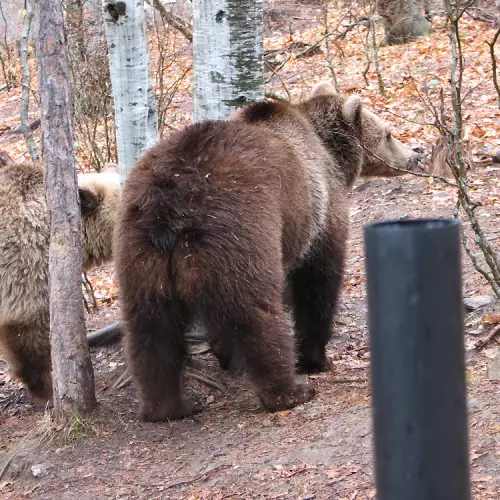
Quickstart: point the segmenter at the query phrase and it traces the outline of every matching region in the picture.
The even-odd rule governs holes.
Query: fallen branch
[[[191,479],[186,479],[171,483],[165,486],[165,489],[169,489],[174,488],[179,486],[183,486],[191,484],[200,480],[204,480],[212,473],[223,468],[230,468],[233,466],[230,464],[222,464],[212,468],[204,473],[197,476]]]
[[[12,130],[8,130],[3,132],[4,135],[12,135],[19,134],[23,133],[23,127],[19,127],[17,128]],[[29,128],[33,131],[37,129],[41,124],[41,120],[42,119],[38,118],[29,123]]]
[[[200,371],[189,368],[186,368],[185,373],[187,377],[198,381],[203,383],[208,386],[220,391],[221,392],[225,392],[224,386],[217,381],[217,380],[207,376]]]
[[[225,392],[224,386],[214,378],[210,377],[198,370],[187,367],[184,372],[186,377],[191,379],[196,380],[204,384],[209,387],[213,388],[221,392]],[[112,390],[116,389],[120,389],[124,387],[129,384],[132,380],[132,375],[127,367],[116,380],[113,384],[111,388]]]
[[[357,383],[368,382],[368,379],[366,378],[361,377],[357,378],[347,378],[339,377],[341,378],[336,378],[330,379],[328,380],[332,383],[342,384],[343,383]]]
[[[486,346],[486,345],[500,333],[500,324],[491,329],[489,333],[483,338],[479,340],[476,344],[474,348],[475,350],[479,350]]]

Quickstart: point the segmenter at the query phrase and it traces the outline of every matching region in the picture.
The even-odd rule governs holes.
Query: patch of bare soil
[[[137,419],[138,403],[133,385],[117,390],[110,387],[124,369],[123,353],[119,346],[94,349],[92,353],[98,390],[99,410],[88,421],[91,427],[74,434],[75,440],[65,444],[56,439],[47,439],[35,446],[44,428],[44,413],[32,407],[21,388],[9,378],[5,365],[0,365],[0,464],[0,497],[6,500],[22,498],[43,499],[71,499],[77,494],[80,499],[112,498],[163,499],[259,499],[370,499],[376,497],[373,470],[369,372],[369,350],[367,337],[362,238],[362,228],[365,223],[385,218],[451,216],[455,198],[453,189],[430,185],[425,179],[397,178],[389,180],[375,180],[359,183],[352,193],[352,227],[343,295],[336,323],[336,334],[329,347],[336,372],[309,377],[317,392],[316,399],[290,411],[271,415],[261,409],[246,380],[221,373],[210,354],[199,356],[209,374],[218,378],[227,386],[224,394],[193,381],[188,382],[189,392],[203,403],[204,411],[194,418],[163,424],[142,423]],[[471,474],[474,497],[480,499],[500,498],[500,396],[498,383],[487,378],[487,366],[498,351],[498,344],[494,341],[481,351],[471,349],[478,337],[467,333],[467,375],[469,395]],[[464,256],[464,296],[490,292]],[[485,207],[482,220],[489,235],[498,235],[499,205]],[[103,309],[89,318],[90,330],[108,324],[116,318],[116,309]],[[498,181],[499,167],[481,171],[481,180],[493,187]]]

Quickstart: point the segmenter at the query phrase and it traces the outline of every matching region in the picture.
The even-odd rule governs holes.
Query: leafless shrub
[[[89,165],[99,172],[107,162],[116,162],[116,144],[113,109],[113,102],[106,42],[104,35],[100,10],[92,3],[88,3],[83,0],[76,0],[65,3],[71,77],[72,100],[73,104],[75,128],[81,157],[87,160]]]

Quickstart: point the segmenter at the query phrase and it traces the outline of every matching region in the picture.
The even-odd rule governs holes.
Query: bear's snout
[[[406,168],[408,170],[412,172],[423,171],[424,167],[422,162],[423,158],[423,155],[418,151],[419,150],[413,149]]]

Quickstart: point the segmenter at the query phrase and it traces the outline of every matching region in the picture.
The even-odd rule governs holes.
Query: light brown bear
[[[192,413],[197,408],[182,395],[181,376],[187,352],[185,334],[196,321],[205,326],[211,344],[222,364],[244,366],[264,407],[270,411],[283,410],[311,400],[314,388],[296,382],[294,369],[309,373],[327,370],[330,365],[324,350],[331,336],[332,320],[342,281],[349,215],[348,192],[358,175],[400,175],[389,167],[414,168],[418,155],[392,137],[385,125],[373,114],[362,108],[359,96],[341,97],[326,83],[317,86],[309,99],[294,105],[272,101],[249,104],[226,121],[208,121],[189,126],[159,143],[141,158],[127,179],[116,234],[116,265],[120,284],[127,356],[141,398],[143,419],[153,421],[180,418]],[[283,300],[285,287],[289,287],[295,326],[295,344],[286,317]]]
[[[10,164],[0,169],[0,351],[14,374],[23,382],[34,399],[42,403],[50,400],[52,394],[49,328],[48,253],[49,247],[49,228],[42,168],[29,164]],[[84,264],[85,270],[112,259],[113,233],[119,199],[119,176],[114,173],[96,173],[79,176],[79,192],[82,216]]]

